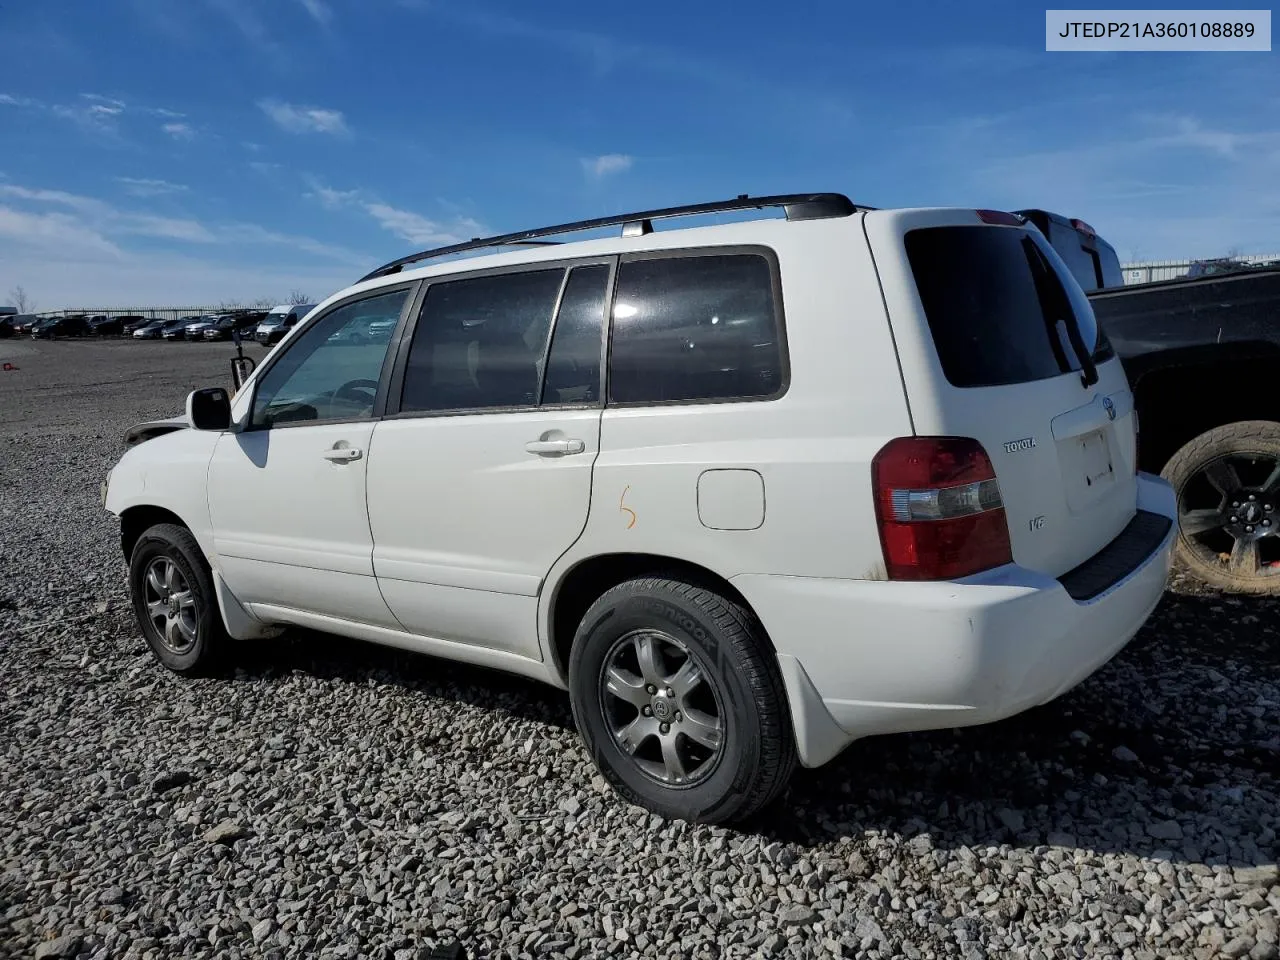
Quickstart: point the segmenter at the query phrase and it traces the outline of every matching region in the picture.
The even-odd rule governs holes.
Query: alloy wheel
[[[689,786],[706,778],[715,768],[723,751],[725,727],[723,700],[713,678],[682,642],[662,631],[645,629],[629,632],[616,641],[604,659],[599,685],[602,711],[617,745],[644,774],[667,786]]]
[[[1261,453],[1234,453],[1208,460],[1194,472],[1178,492],[1179,526],[1185,543],[1201,562],[1220,566],[1225,573],[1241,579],[1258,579],[1280,576],[1280,456]]]
[[[198,610],[194,594],[182,572],[168,556],[158,556],[148,564],[143,580],[144,602],[148,617],[165,647],[175,654],[185,654],[195,646],[198,636]]]

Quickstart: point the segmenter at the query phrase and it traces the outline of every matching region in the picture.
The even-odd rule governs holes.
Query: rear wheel
[[[143,634],[157,659],[171,670],[181,674],[200,674],[213,667],[226,644],[227,637],[218,608],[209,567],[197,543],[188,530],[175,524],[159,524],[148,529],[139,538],[132,551],[129,579],[134,610]]]
[[[1194,575],[1211,585],[1230,592],[1257,594],[1280,593],[1280,479],[1280,423],[1268,421],[1240,421],[1207,431],[1177,450],[1161,473],[1176,488],[1180,524],[1175,557]]]
[[[664,816],[711,823],[743,820],[771,802],[783,790],[795,765],[795,746],[786,699],[774,655],[756,618],[741,605],[713,591],[676,580],[649,578],[628,581],[607,591],[588,609],[575,638],[568,676],[576,725],[601,772],[624,798]]]

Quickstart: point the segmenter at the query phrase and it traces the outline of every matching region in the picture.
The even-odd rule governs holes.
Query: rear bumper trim
[[[1159,548],[1169,532],[1172,522],[1170,518],[1162,514],[1139,510],[1118,536],[1092,557],[1058,579],[1070,597],[1077,602],[1089,601],[1112,588],[1145,562]]]

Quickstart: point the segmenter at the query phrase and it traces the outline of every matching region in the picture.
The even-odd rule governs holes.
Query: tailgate
[[[994,466],[1006,512],[1014,562],[1056,578],[1090,558],[1121,533],[1136,511],[1136,420],[1125,374],[1099,329],[1083,292],[1040,231],[1019,225],[1006,214],[958,210],[875,212],[865,218],[868,238],[881,275],[915,430],[918,435],[973,437],[983,445]]]

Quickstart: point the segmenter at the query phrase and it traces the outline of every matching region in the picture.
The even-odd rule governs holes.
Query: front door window
[[[287,423],[311,423],[368,418],[372,413],[390,338],[372,339],[365,335],[373,323],[396,323],[411,291],[403,289],[340,306],[303,330],[257,384],[251,420],[251,429],[266,429]]]

